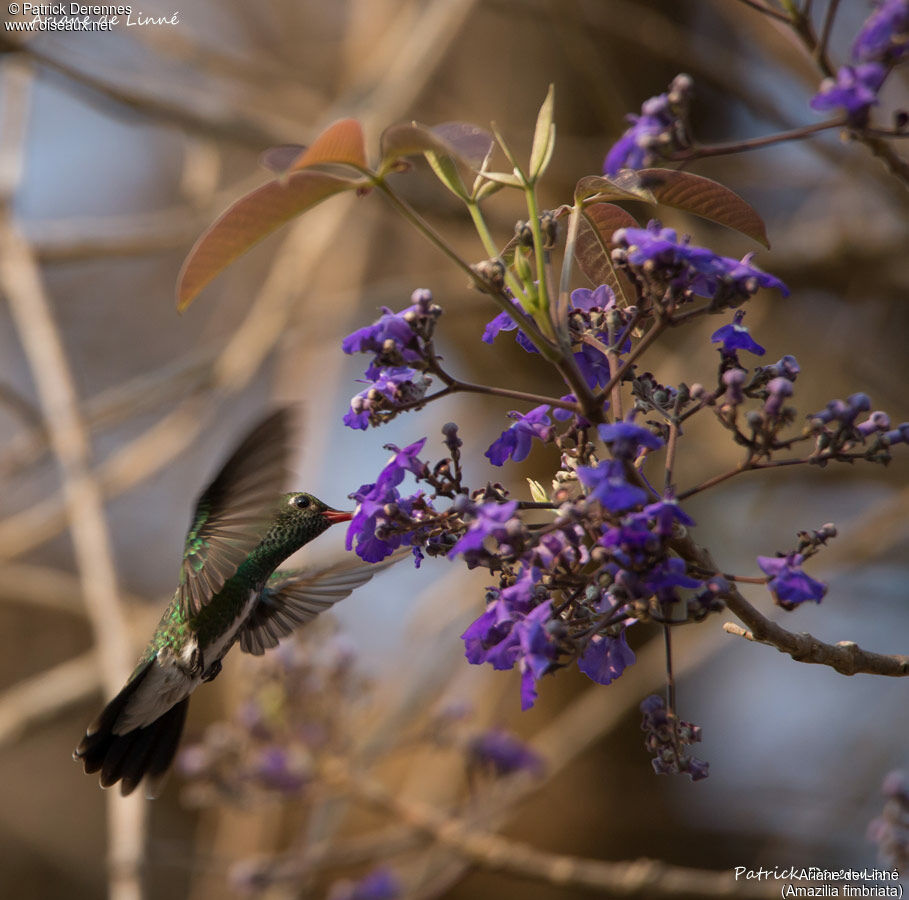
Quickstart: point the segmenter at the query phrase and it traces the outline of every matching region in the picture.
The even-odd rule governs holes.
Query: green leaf
[[[469,199],[467,192],[457,166],[452,157],[427,150],[424,155],[427,161],[440,181],[454,194],[465,201]]]
[[[579,180],[575,189],[575,196],[576,202],[583,202],[595,196],[599,202],[614,200],[636,200],[656,204],[656,199],[637,173],[631,170],[623,170],[614,178],[603,176],[587,176]]]
[[[531,478],[527,478],[531,496],[534,502],[541,503],[546,503],[550,501],[550,499],[541,483]]]
[[[318,165],[348,165],[360,170],[368,170],[362,126],[357,120],[349,118],[337,121],[324,130],[290,167],[290,171],[296,171]]]
[[[473,191],[473,198],[474,202],[479,202],[496,193],[502,189],[505,185],[491,181],[483,181],[481,176],[478,176],[474,184]]]
[[[555,147],[555,126],[553,121],[554,107],[554,85],[550,84],[547,94],[539,111],[536,123],[531,153],[529,171],[529,178],[532,183],[544,172],[550,161]]]
[[[483,173],[483,177],[500,185],[510,187],[523,188],[523,182],[519,176],[513,173],[495,172],[488,172]]]
[[[237,200],[199,237],[184,262],[177,280],[177,307],[182,313],[211,280],[232,262],[284,223],[334,194],[363,187],[364,180],[344,178],[324,172],[308,170],[291,173],[284,178],[269,182]]]
[[[769,248],[764,222],[756,211],[736,193],[713,180],[686,172],[658,168],[641,170],[637,173],[659,203],[692,213],[735,230],[747,236]]]
[[[613,248],[612,235],[620,227],[639,227],[637,220],[626,211],[617,206],[607,203],[595,203],[583,210],[575,246],[575,256],[579,267],[594,285],[607,284],[613,291],[621,308],[632,305],[634,292],[626,277],[613,264],[611,254]]]

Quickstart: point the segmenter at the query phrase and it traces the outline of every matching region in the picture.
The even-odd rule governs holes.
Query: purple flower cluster
[[[584,288],[576,289],[571,293],[568,323],[575,362],[588,385],[592,389],[605,385],[611,376],[608,359],[602,351],[585,340],[585,334],[593,337],[602,346],[619,354],[629,352],[631,345],[629,333],[631,325],[631,311],[618,309],[613,291],[606,285],[601,285],[593,290]],[[501,331],[513,331],[519,327],[508,314],[503,312],[487,323],[482,340],[490,344]],[[535,353],[539,352],[522,331],[517,330],[516,339],[519,345],[528,352]],[[558,418],[565,418],[564,410],[553,414]]]
[[[877,9],[868,17],[854,42],[852,49],[852,56],[854,60],[861,62],[877,61],[882,62],[894,62],[909,54],[909,0],[882,0],[877,5]]]
[[[867,394],[860,392],[850,396],[845,400],[837,399],[830,401],[824,409],[808,416],[812,432],[816,435],[818,458],[822,460],[862,445],[867,446],[864,455],[870,460],[886,462],[889,458],[888,446],[909,441],[909,423],[902,423],[892,429],[890,416],[882,410],[871,411],[871,401]],[[868,413],[863,421],[857,422],[858,417],[864,413]]]
[[[888,74],[888,68],[880,62],[869,62],[856,65],[844,65],[837,72],[835,77],[826,79],[821,83],[818,93],[814,95],[810,102],[811,108],[821,111],[843,107],[851,124],[857,127],[866,124],[871,106],[878,104],[878,94]]]
[[[604,160],[603,173],[613,178],[623,168],[639,169],[651,166],[662,157],[668,157],[673,151],[690,146],[685,126],[693,83],[689,76],[680,73],[673,81],[668,92],[648,99],[642,106],[640,115],[629,114],[627,118],[631,125],[611,149]]]
[[[701,741],[701,727],[679,720],[674,712],[666,708],[665,702],[658,695],[652,695],[639,705],[643,716],[641,728],[645,733],[645,746],[653,757],[652,764],[656,774],[688,774],[693,782],[708,777],[709,764],[688,755],[684,751],[685,746]]]
[[[403,499],[397,490],[407,471],[421,478],[428,468],[417,456],[426,442],[424,438],[402,449],[387,444],[394,454],[381,472],[375,483],[363,485],[350,496],[358,502],[346,536],[346,546],[349,551],[355,547],[357,555],[367,562],[378,562],[388,557],[403,544],[416,546],[421,542],[420,525],[436,513],[422,491]]]
[[[351,428],[365,430],[369,425],[376,426],[392,419],[402,407],[416,407],[424,397],[432,380],[425,374],[434,357],[431,341],[436,321],[441,314],[441,308],[433,303],[431,293],[421,289],[413,292],[411,306],[397,313],[383,306],[383,315],[373,324],[353,332],[341,341],[344,353],[371,353],[372,359],[365,373],[368,387],[352,398],[349,411],[343,417],[344,424]]]
[[[762,288],[776,289],[788,297],[789,291],[785,284],[775,277],[756,268],[751,262],[752,253],[739,260],[720,256],[709,249],[690,245],[686,235],[681,240],[674,229],[662,227],[658,221],[652,220],[645,229],[635,228],[619,228],[612,237],[617,248],[613,251],[613,258],[619,265],[627,265],[644,284],[657,284],[664,291],[668,291],[667,301],[683,302],[697,296],[711,299],[715,308],[738,305]]]
[[[538,774],[543,770],[543,760],[532,748],[513,734],[500,729],[491,729],[476,735],[468,744],[467,751],[469,768],[487,769],[500,776],[522,771]]]
[[[904,771],[896,770],[889,773],[883,781],[882,792],[885,798],[885,804],[881,815],[870,822],[868,828],[868,839],[877,844],[879,849],[879,858],[883,863],[904,872],[909,865],[909,779]]]
[[[464,641],[466,658],[473,664],[489,663],[497,670],[512,669],[517,663],[522,674],[521,687],[521,704],[524,711],[532,706],[537,696],[536,681],[551,668],[558,654],[558,649],[548,625],[554,620],[548,591],[540,584],[540,571],[525,567],[513,584],[500,590],[492,589],[487,594],[487,610],[468,627],[461,636]]]
[[[490,663],[495,669],[519,668],[522,674],[522,708],[528,708],[536,699],[536,682],[564,656],[576,656],[580,671],[599,684],[610,684],[636,659],[627,641],[626,628],[640,619],[667,621],[668,612],[681,598],[679,591],[707,590],[704,582],[689,575],[684,561],[670,554],[670,543],[678,528],[695,524],[670,495],[648,504],[649,492],[636,480],[632,464],[642,452],[659,449],[664,442],[649,429],[629,421],[599,426],[598,433],[613,457],[591,466],[576,466],[576,478],[586,493],[562,503],[554,522],[533,530],[523,522],[515,503],[460,504],[467,529],[449,555],[463,554],[469,565],[484,565],[504,572],[501,586],[489,590],[486,610],[463,634],[467,659],[474,664]],[[708,598],[693,594],[688,603],[690,617],[698,619],[717,606],[715,589]],[[552,599],[554,589],[571,599],[554,612]]]
[[[366,388],[351,399],[349,411],[343,416],[343,423],[353,429],[366,430],[369,425],[376,426],[390,420],[400,408],[417,404],[423,399],[431,382],[429,378],[417,370],[407,367],[387,367],[377,370],[373,382]]]
[[[909,53],[909,0],[882,0],[863,26],[852,45],[852,64],[842,66],[833,78],[827,78],[821,83],[819,91],[809,103],[816,110],[843,108],[851,125],[861,127],[867,123],[871,107],[878,103],[878,94],[893,66]]]

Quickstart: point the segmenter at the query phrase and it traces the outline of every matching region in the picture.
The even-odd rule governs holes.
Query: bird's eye
[[[298,495],[293,498],[293,504],[299,509],[305,509],[310,506],[310,498],[305,495]]]

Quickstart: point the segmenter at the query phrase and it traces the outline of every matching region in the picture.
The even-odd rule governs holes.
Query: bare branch
[[[0,695],[0,747],[16,741],[27,729],[51,720],[64,708],[91,698],[101,690],[101,671],[97,652],[93,650],[49,669],[34,677],[20,682]]]
[[[749,603],[733,585],[729,593],[724,596],[727,607],[747,626],[750,632],[733,632],[755,642],[767,644],[790,656],[796,661],[829,666],[845,676],[863,673],[894,677],[909,676],[909,655],[886,655],[864,650],[853,642],[845,641],[833,645],[822,642],[808,633],[794,634],[775,622],[768,619]],[[709,552],[687,536],[673,540],[672,546],[683,559],[709,571],[720,571]]]
[[[560,885],[590,889],[615,897],[678,898],[773,897],[773,885],[735,880],[733,871],[719,872],[679,867],[648,859],[623,862],[612,862],[552,853],[478,829],[474,823],[452,817],[432,806],[403,798],[376,780],[350,770],[340,758],[326,761],[322,773],[328,783],[361,801],[389,813],[395,818],[432,837],[437,843],[456,852],[482,868]]]
[[[132,654],[128,627],[118,598],[116,579],[101,492],[91,472],[91,451],[66,354],[34,254],[12,219],[11,192],[0,193],[0,288],[4,292],[35,382],[48,435],[62,473],[64,498],[84,597],[92,625],[105,687],[110,694],[116,692],[129,673]],[[134,900],[141,896],[139,869],[144,839],[144,810],[142,798],[124,800],[111,793],[108,800],[109,843],[112,865],[109,875],[109,896],[114,900]],[[31,72],[18,65],[8,63],[4,75],[5,122],[0,134],[22,146]]]

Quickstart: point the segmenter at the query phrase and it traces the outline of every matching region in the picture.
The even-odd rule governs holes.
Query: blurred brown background
[[[506,335],[491,349],[478,340],[494,309],[377,198],[339,197],[268,239],[219,278],[182,318],[174,310],[173,287],[179,265],[198,233],[234,198],[266,178],[256,158],[268,145],[307,141],[336,117],[361,118],[373,149],[383,126],[402,120],[496,122],[514,146],[528,147],[533,119],[550,81],[556,84],[557,151],[542,199],[558,205],[581,175],[595,173],[629,113],[685,70],[696,82],[695,127],[704,142],[752,136],[817,120],[807,106],[819,76],[789,35],[732,0],[351,0],[347,2],[187,0],[175,26],[117,28],[110,34],[44,34],[22,41],[3,34],[0,166],[5,304],[0,309],[0,626],[4,635],[0,675],[0,897],[98,898],[107,885],[105,810],[115,823],[114,853],[125,865],[119,896],[135,896],[131,867],[140,861],[148,897],[225,897],[228,866],[244,857],[287,849],[295,814],[270,803],[243,810],[187,810],[176,777],[156,803],[118,804],[68,758],[109,687],[101,681],[138,651],[171,591],[192,499],[243,428],[274,401],[303,402],[307,425],[298,462],[300,485],[337,506],[385,462],[384,443],[437,437],[444,421],[459,421],[472,458],[468,481],[502,477],[481,459],[511,405],[483,398],[451,399],[378,432],[350,432],[339,424],[361,364],[340,354],[340,337],[427,286],[445,309],[437,341],[451,369],[471,380],[563,393]],[[364,735],[386,743],[445,701],[469,701],[478,723],[507,723],[546,753],[550,773],[535,790],[482,820],[484,827],[550,851],[615,861],[645,856],[695,868],[726,869],[739,865],[871,865],[877,851],[864,838],[884,773],[906,761],[906,684],[806,666],[723,633],[719,616],[677,641],[682,715],[702,726],[712,776],[700,784],[654,777],[641,746],[637,705],[663,679],[660,651],[649,645],[619,683],[602,689],[570,669],[544,680],[536,709],[519,714],[516,675],[467,667],[458,634],[482,609],[482,576],[427,562],[422,571],[391,573],[346,602],[338,614],[375,681],[383,717],[365,716]],[[791,285],[793,297],[759,296],[747,322],[772,361],[792,352],[803,366],[796,397],[805,413],[861,389],[898,422],[907,419],[907,194],[867,153],[830,135],[808,143],[710,161],[695,168],[741,192],[765,217],[773,246],[757,263]],[[732,481],[692,505],[700,535],[728,570],[755,575],[754,556],[790,548],[795,531],[835,520],[842,534],[812,572],[832,582],[823,606],[792,613],[788,627],[886,652],[906,651],[907,462],[899,452],[890,468],[782,472]],[[411,896],[569,898],[580,890],[481,871],[445,847],[396,859]],[[396,794],[442,808],[465,788],[460,755],[422,752],[384,773]],[[466,216],[420,164],[400,190],[472,260],[482,255]],[[671,334],[648,363],[663,381],[709,381],[715,363],[706,339],[718,322]],[[693,429],[678,469],[680,486],[720,471],[736,458],[718,428]],[[231,711],[250,661],[231,658],[221,677],[193,700],[190,735]],[[676,216],[666,219],[730,256],[757,249],[741,236]],[[839,63],[870,6],[846,0],[831,45]],[[491,202],[488,215],[502,244],[523,212],[511,197]],[[511,487],[522,492],[521,474],[546,480],[547,455],[537,449]],[[321,897],[332,877],[362,871],[340,867],[320,874],[303,895]],[[895,73],[884,101],[906,104],[905,77]],[[107,650],[95,648],[105,610],[115,609]],[[318,552],[340,554],[343,534],[330,532]],[[135,845],[144,809],[148,814],[145,851]],[[141,13],[170,16],[174,10],[155,2]],[[335,825],[322,823],[310,833],[329,838]]]

